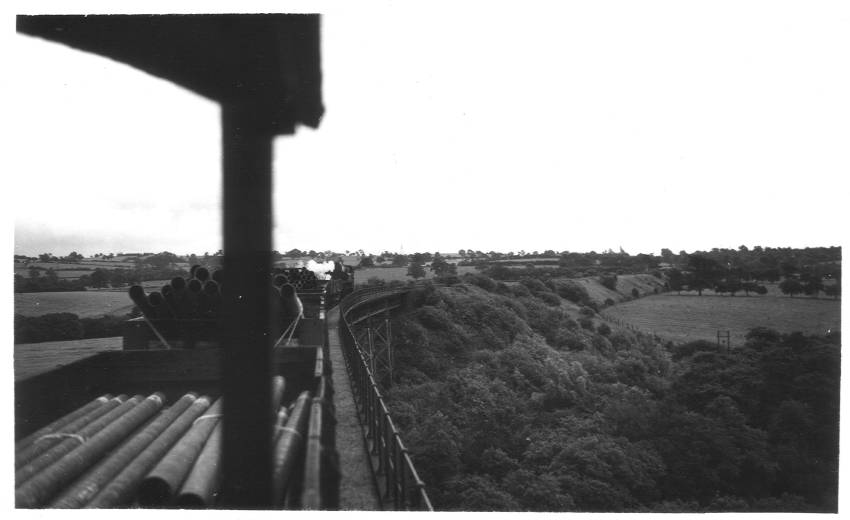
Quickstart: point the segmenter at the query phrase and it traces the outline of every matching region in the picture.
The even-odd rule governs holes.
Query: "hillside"
[[[640,296],[644,296],[661,292],[664,288],[664,280],[649,274],[618,275],[614,291],[603,285],[598,277],[586,277],[573,279],[588,291],[589,298],[601,307],[609,299],[618,302],[633,300],[632,291],[637,290]]]
[[[840,341],[757,330],[748,337],[747,345],[734,352],[719,352],[714,344],[697,342],[668,350],[650,336],[609,327],[591,309],[566,303],[556,292],[570,293],[570,287],[529,283],[510,286],[480,276],[467,278],[472,284],[419,290],[410,295],[405,309],[393,322],[396,364],[393,385],[388,390],[389,405],[434,503],[444,510],[485,511],[834,511],[837,504],[838,362]]]

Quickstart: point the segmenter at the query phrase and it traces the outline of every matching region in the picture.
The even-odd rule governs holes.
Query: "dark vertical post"
[[[271,263],[272,191],[271,166],[272,162],[271,135],[257,129],[262,127],[251,115],[254,111],[224,102],[222,109],[224,272],[222,311],[222,330],[224,353],[222,379],[224,416],[223,423],[223,471],[225,478],[222,498],[227,507],[268,509],[271,504],[271,449],[272,415],[271,411],[272,339],[269,333],[270,313],[269,290]]]
[[[388,389],[392,387],[393,381],[393,375],[394,363],[392,341],[392,336],[390,315],[389,310],[386,315],[385,322],[386,343],[388,364],[388,376],[386,385]]]

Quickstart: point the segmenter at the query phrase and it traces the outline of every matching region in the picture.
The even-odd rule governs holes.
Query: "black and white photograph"
[[[200,510],[265,515],[275,511],[499,513],[844,513],[840,459],[842,278],[850,165],[850,6],[845,2],[762,1],[416,2],[154,2],[14,2],[6,8],[6,172],[3,180],[7,257],[13,257],[14,282],[6,291],[8,395],[2,413],[10,424],[4,509],[13,514],[70,514],[69,509],[116,509],[187,515]]]

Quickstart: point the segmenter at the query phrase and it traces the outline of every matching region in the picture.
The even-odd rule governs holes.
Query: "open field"
[[[84,275],[91,275],[93,271],[92,270],[78,269],[76,270],[63,270],[55,271],[58,278],[64,280],[75,280],[79,278]],[[29,271],[25,269],[25,270],[16,269],[15,272],[16,275],[20,275],[26,278],[29,278]],[[41,272],[42,277],[45,272]]]
[[[122,348],[123,341],[121,337],[114,337],[71,341],[49,342],[26,344],[18,344],[14,346],[14,376],[16,381],[28,378],[104,351],[118,350]]]
[[[22,262],[15,262],[15,269],[26,269],[29,267],[37,267],[46,269],[50,268],[55,269],[87,269],[92,270],[99,267],[107,269],[124,268],[131,268],[135,266],[135,262],[110,260],[83,260],[83,261],[71,263],[69,262],[44,262],[40,261]]]
[[[655,295],[624,303],[605,309],[604,314],[615,319],[676,342],[685,342],[699,339],[717,341],[717,331],[730,331],[733,346],[742,344],[746,333],[750,328],[761,326],[784,332],[800,331],[807,334],[824,334],[831,330],[840,330],[840,300],[804,298],[791,298],[783,296],[759,296],[745,297],[679,295],[669,294]]]
[[[408,267],[375,267],[373,268],[358,268],[355,272],[355,283],[359,285],[365,285],[368,279],[374,277],[386,282],[395,281],[399,281],[406,282],[414,279],[406,275]],[[460,276],[468,272],[476,273],[480,271],[471,266],[457,266],[457,274]],[[425,269],[426,275],[425,279],[430,279],[434,277],[434,273],[430,271],[429,266],[426,264]]]
[[[21,314],[25,316],[38,316],[50,313],[70,312],[76,314],[80,317],[97,317],[109,314],[124,314],[130,312],[133,306],[126,289],[118,291],[89,291],[65,292],[15,293],[14,298],[14,309],[16,314]]]
[[[144,281],[139,284],[144,288],[147,293],[155,291],[160,291],[163,285],[170,283],[170,280],[147,280],[149,281]],[[129,286],[117,290],[125,294],[128,294]],[[127,297],[129,301],[129,296],[127,296]]]
[[[133,262],[109,260],[87,260],[77,263],[45,262],[36,261],[27,263],[19,262],[15,262],[14,267],[14,274],[29,278],[29,267],[35,267],[46,269],[53,269],[59,278],[64,279],[76,279],[83,275],[90,275],[97,268],[112,270],[120,268],[127,269],[133,269],[137,265]],[[189,269],[189,264],[185,262],[176,262],[174,265],[175,268]],[[40,271],[42,276],[45,271]]]
[[[71,264],[59,264],[68,266],[64,267],[48,267],[53,269],[58,277],[62,279],[76,279],[83,275],[91,275],[94,269],[87,266],[78,266],[70,267]],[[29,278],[29,268],[16,264],[14,270],[14,274]],[[44,271],[39,271],[40,276],[44,276]]]
[[[487,260],[488,263],[508,263],[510,262],[527,264],[525,263],[547,263],[555,265],[558,265],[559,258],[521,258],[507,259],[491,260]]]

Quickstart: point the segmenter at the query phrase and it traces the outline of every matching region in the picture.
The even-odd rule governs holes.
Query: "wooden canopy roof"
[[[259,14],[215,14],[206,15],[42,15],[17,17],[18,32],[62,43],[78,49],[103,55],[175,83],[206,97],[251,113],[259,131],[272,134],[291,134],[298,123],[317,128],[322,115],[319,25],[319,15]]]

